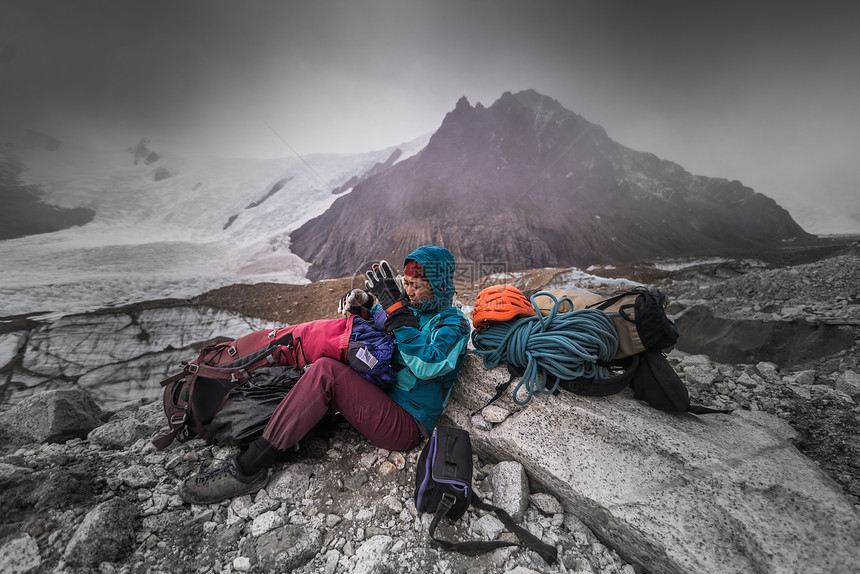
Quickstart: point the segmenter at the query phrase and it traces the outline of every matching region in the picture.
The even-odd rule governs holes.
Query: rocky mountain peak
[[[532,90],[505,93],[489,107],[473,106],[462,96],[421,153],[382,172],[356,186],[353,192],[338,199],[328,211],[291,234],[291,250],[312,264],[307,277],[315,279],[352,274],[360,263],[355,257],[371,253],[399,262],[417,244],[434,243],[448,247],[459,260],[501,263],[510,269],[632,261],[643,258],[746,249],[807,235],[777,203],[736,181],[695,176],[676,164],[623,146],[609,138],[603,128],[562,107],[556,100]]]
[[[447,114],[441,126],[432,139],[428,148],[457,146],[456,153],[484,154],[495,151],[495,161],[499,163],[520,163],[525,157],[534,160],[539,152],[545,152],[558,145],[570,144],[573,139],[583,139],[587,130],[589,137],[608,140],[604,130],[563,107],[556,100],[532,90],[515,93],[506,92],[487,109],[479,104],[472,108],[464,96],[459,100],[454,110]],[[605,142],[601,142],[601,147],[606,148]]]

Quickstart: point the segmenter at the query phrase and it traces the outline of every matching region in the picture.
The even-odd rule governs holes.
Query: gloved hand
[[[392,331],[400,327],[407,326],[418,328],[419,324],[418,318],[414,314],[409,306],[403,306],[392,311],[385,320],[384,327],[386,331]]]
[[[408,305],[409,302],[400,284],[395,277],[392,269],[387,261],[383,260],[378,264],[374,264],[371,270],[366,272],[367,279],[365,285],[367,291],[374,295],[389,316],[397,309]]]
[[[365,319],[369,319],[373,302],[371,294],[361,289],[355,288],[347,292],[340,300],[338,306],[338,314],[345,316],[356,315]]]

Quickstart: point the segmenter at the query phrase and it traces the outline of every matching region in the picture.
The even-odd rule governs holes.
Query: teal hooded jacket
[[[433,290],[434,298],[417,308],[410,308],[418,319],[419,327],[404,326],[394,330],[396,351],[392,359],[392,365],[397,372],[397,382],[388,394],[394,401],[410,413],[422,426],[422,432],[428,436],[437,423],[446,404],[467,348],[470,330],[468,319],[459,308],[453,305],[455,259],[447,249],[429,244],[418,248],[408,255],[404,261],[414,260],[422,266]]]

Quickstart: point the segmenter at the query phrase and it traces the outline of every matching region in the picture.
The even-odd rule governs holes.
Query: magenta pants
[[[416,446],[421,440],[421,434],[415,419],[378,387],[365,379],[346,364],[329,358],[322,358],[313,363],[281,402],[263,432],[263,438],[280,451],[284,451],[297,443],[329,412],[339,412],[351,425],[365,436],[377,447],[389,450],[406,451]]]

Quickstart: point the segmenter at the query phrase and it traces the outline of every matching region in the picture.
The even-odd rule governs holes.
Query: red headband
[[[420,279],[427,280],[426,274],[424,270],[420,264],[414,260],[408,260],[404,267],[404,273],[406,276],[415,277]]]

